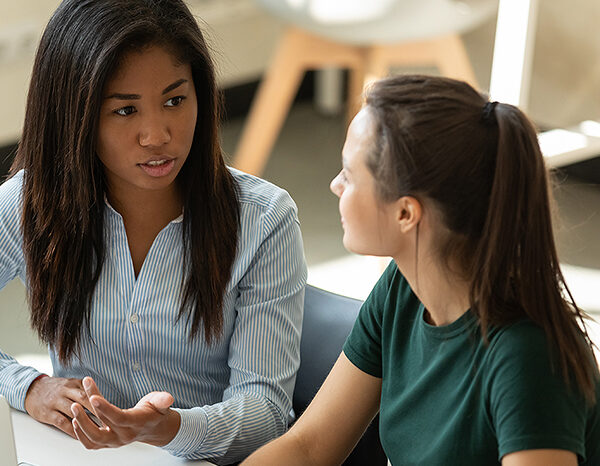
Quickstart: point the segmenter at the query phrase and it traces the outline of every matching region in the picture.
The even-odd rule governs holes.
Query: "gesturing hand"
[[[164,392],[152,392],[144,396],[132,409],[121,409],[113,405],[103,398],[94,382],[89,376],[82,380],[84,388],[92,406],[91,410],[104,425],[100,427],[95,424],[85,412],[81,403],[72,403],[71,410],[73,417],[72,425],[76,436],[87,449],[98,449],[108,447],[117,447],[137,441],[157,446],[163,446],[170,442],[178,431],[180,423],[180,417],[178,413],[170,408],[174,400],[171,394]]]
[[[52,425],[58,428],[72,437],[76,438],[71,421],[72,415],[71,406],[74,402],[88,409],[92,408],[80,379],[72,379],[52,377],[43,377],[33,382],[30,386],[25,399],[25,408],[28,414],[35,419],[40,422]]]

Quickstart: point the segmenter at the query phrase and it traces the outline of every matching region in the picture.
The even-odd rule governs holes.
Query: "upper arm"
[[[306,410],[290,431],[290,435],[295,437],[310,458],[314,458],[314,464],[339,464],[349,454],[379,410],[381,391],[381,379],[370,375],[357,368],[342,352],[333,368],[315,397]]]
[[[575,466],[578,464],[576,455],[570,451],[545,449],[540,449],[538,450],[528,450],[515,452],[505,455],[502,459],[502,466]]]
[[[285,426],[290,408],[295,377],[299,364],[300,335],[302,323],[304,290],[306,281],[306,271],[300,231],[294,204],[286,193],[281,192],[266,212],[246,206],[242,220],[240,250],[232,279],[236,285],[235,312],[235,326],[230,340],[228,363],[231,371],[229,387],[225,390],[224,399],[250,393],[268,399],[277,408]]]
[[[24,259],[22,248],[22,238],[20,226],[22,214],[21,209],[21,195],[23,174],[21,172],[16,175],[5,182],[0,186],[0,288],[22,272]]]

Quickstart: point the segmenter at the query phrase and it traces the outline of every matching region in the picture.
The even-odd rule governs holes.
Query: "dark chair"
[[[297,417],[301,415],[312,399],[325,379],[340,354],[344,343],[351,330],[363,301],[342,296],[308,285],[306,289],[304,309],[304,318],[301,345],[301,361],[297,377],[293,400],[293,408]],[[353,451],[343,464],[347,466],[387,466],[387,459],[379,441],[378,415],[373,421]]]

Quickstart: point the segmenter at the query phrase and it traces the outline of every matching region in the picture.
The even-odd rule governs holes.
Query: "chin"
[[[365,248],[355,244],[350,240],[345,237],[344,236],[343,243],[343,244],[346,250],[352,253],[360,255],[371,255],[371,253]]]
[[[359,255],[367,256],[386,257],[391,257],[392,255],[390,251],[384,248],[380,247],[374,247],[373,245],[357,243],[348,238],[345,235],[343,239],[343,244],[346,250],[352,253]]]

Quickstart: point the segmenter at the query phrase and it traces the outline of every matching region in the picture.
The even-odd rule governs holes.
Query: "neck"
[[[138,189],[129,189],[125,192],[115,187],[109,186],[107,190],[107,197],[110,203],[113,207],[123,218],[125,223],[138,222],[166,225],[171,221],[181,215],[183,202],[180,193],[174,184],[166,189],[153,191]]]
[[[414,256],[412,261],[395,258],[396,263],[416,295],[423,304],[428,314],[428,320],[430,324],[438,326],[448,325],[460,318],[470,307],[469,293],[470,289],[470,284],[458,275],[451,272],[442,264],[431,257],[420,254],[418,258]]]

